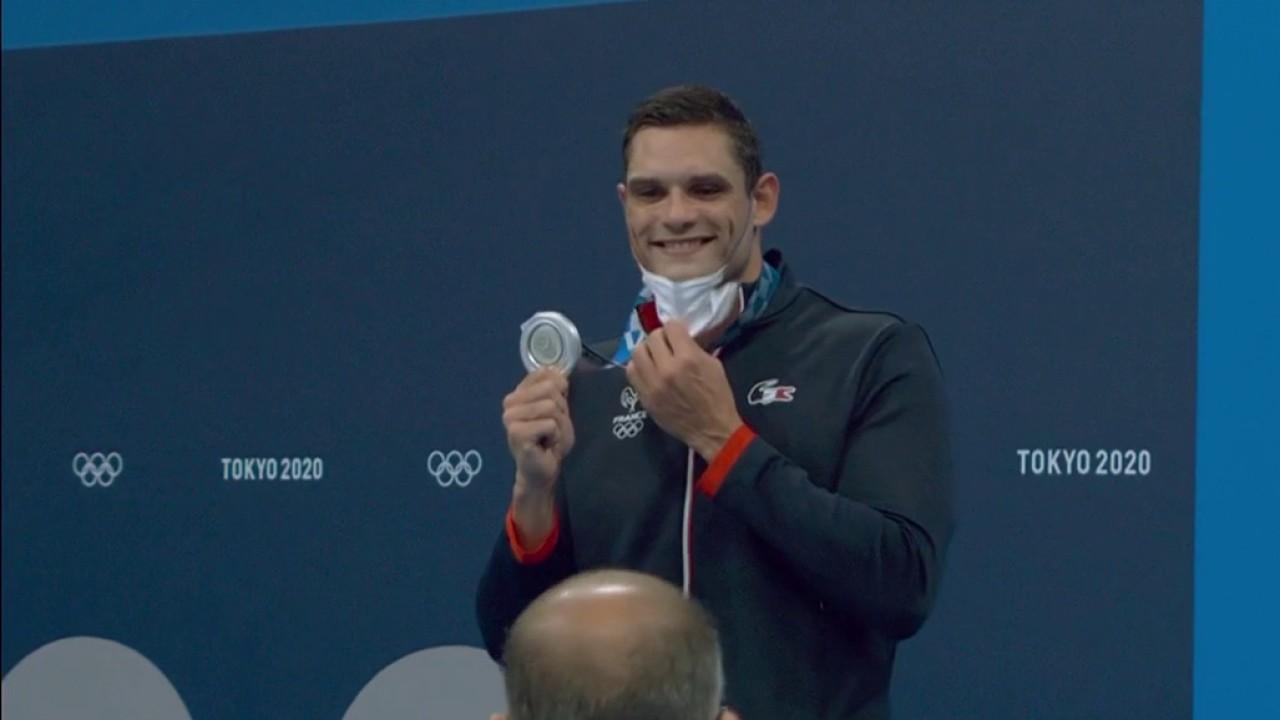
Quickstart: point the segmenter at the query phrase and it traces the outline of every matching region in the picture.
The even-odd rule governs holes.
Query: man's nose
[[[679,191],[673,191],[668,195],[664,220],[670,229],[680,231],[688,228],[696,219],[696,208],[693,202],[683,193]]]

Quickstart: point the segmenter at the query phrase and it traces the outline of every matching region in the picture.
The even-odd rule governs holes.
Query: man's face
[[[748,213],[752,211],[743,171],[735,159],[729,134],[715,125],[690,125],[644,128],[633,135],[626,177],[617,190],[622,201],[632,253],[642,268],[676,281],[709,274],[728,263],[731,277],[742,270],[757,250],[758,234],[752,231],[743,239],[743,231],[753,220]]]

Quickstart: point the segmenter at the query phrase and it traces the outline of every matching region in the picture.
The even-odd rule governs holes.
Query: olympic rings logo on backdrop
[[[483,466],[482,458],[479,452],[473,449],[463,452],[452,450],[445,452],[434,450],[428,456],[427,467],[429,472],[441,487],[449,487],[455,484],[459,487],[467,487],[480,472]]]
[[[119,452],[111,452],[105,455],[100,452],[87,453],[78,451],[73,458],[72,469],[85,487],[109,487],[123,471],[123,459]]]

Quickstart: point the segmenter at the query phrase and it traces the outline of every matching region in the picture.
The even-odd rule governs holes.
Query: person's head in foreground
[[[512,626],[504,655],[509,720],[708,720],[737,717],[721,706],[723,680],[717,631],[710,616],[696,602],[683,596],[677,588],[656,577],[623,570],[603,570],[579,574],[551,588],[525,609]]]

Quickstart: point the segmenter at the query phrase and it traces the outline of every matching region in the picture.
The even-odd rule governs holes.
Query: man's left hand
[[[722,363],[699,346],[682,323],[673,320],[647,336],[635,349],[626,370],[628,379],[636,391],[645,410],[663,430],[686,443],[710,463],[736,429],[742,425]]]

